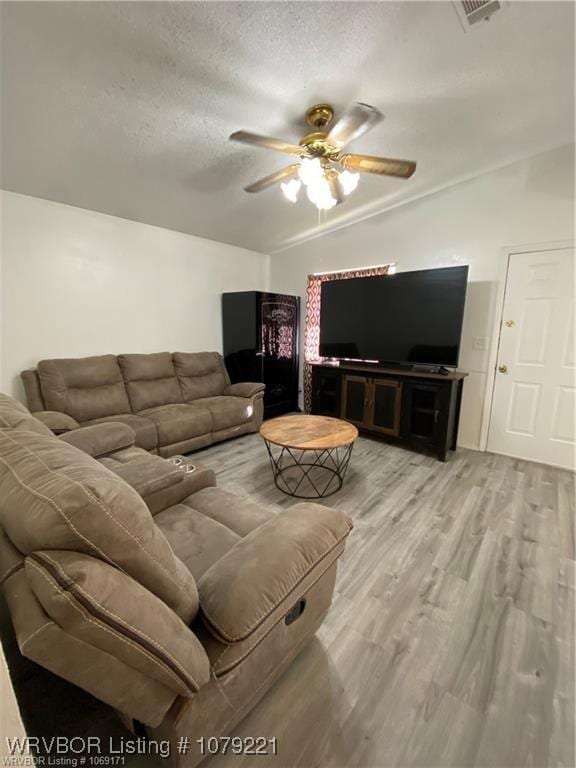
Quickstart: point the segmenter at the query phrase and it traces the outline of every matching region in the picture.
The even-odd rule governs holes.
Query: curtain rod
[[[395,262],[390,262],[385,264],[371,265],[338,270],[329,270],[321,272],[312,273],[312,276],[320,276],[328,274],[339,274],[349,272],[353,272],[365,270],[374,269],[385,267],[394,267],[398,264]]]

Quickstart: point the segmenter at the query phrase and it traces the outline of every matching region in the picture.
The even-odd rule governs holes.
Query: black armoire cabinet
[[[299,297],[288,295],[255,291],[224,293],[222,299],[224,360],[232,382],[257,381],[265,383],[266,387],[264,398],[264,417],[269,418],[298,409],[298,335],[300,304]]]

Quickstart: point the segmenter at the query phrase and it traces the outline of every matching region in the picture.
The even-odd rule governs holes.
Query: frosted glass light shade
[[[298,179],[293,178],[290,181],[281,183],[280,187],[286,199],[293,203],[297,203],[298,194],[302,185]]]
[[[324,173],[320,158],[304,158],[301,162],[298,174],[302,182],[307,186],[317,180],[322,178]]]
[[[307,195],[309,200],[315,204],[318,209],[327,210],[333,207],[337,203],[336,199],[332,196],[330,186],[327,180],[322,176],[307,186]]]
[[[358,185],[360,174],[355,172],[351,172],[347,170],[340,173],[338,179],[345,195],[348,195],[356,189]]]

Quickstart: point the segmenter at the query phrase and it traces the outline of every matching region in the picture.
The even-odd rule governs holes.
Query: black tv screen
[[[390,275],[329,281],[321,285],[320,356],[325,357],[407,364],[420,364],[457,366],[458,362],[468,271],[467,266],[414,271]]]

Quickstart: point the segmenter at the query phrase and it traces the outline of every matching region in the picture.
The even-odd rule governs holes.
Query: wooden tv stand
[[[313,363],[312,382],[312,414],[332,416],[349,421],[368,434],[395,438],[407,445],[432,450],[441,461],[446,461],[450,450],[456,449],[460,410],[464,378],[469,374],[456,370],[443,374],[366,364],[341,362],[340,364]]]

